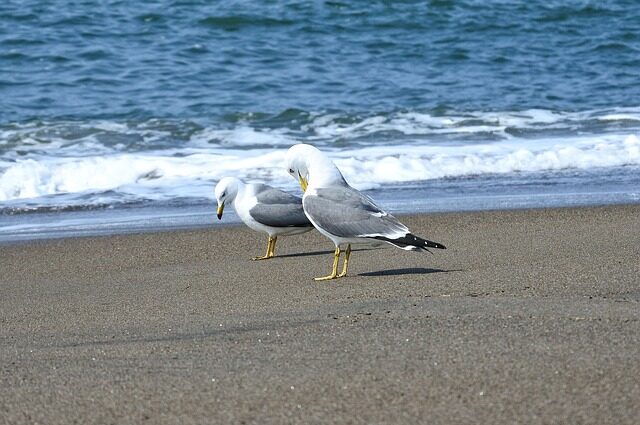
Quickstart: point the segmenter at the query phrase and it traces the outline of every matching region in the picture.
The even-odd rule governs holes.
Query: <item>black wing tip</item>
[[[378,236],[373,239],[381,240],[390,243],[400,248],[405,249],[420,249],[430,251],[426,248],[446,249],[446,247],[442,244],[421,238],[414,235],[410,233],[408,233],[402,237],[394,239],[388,238],[382,236]]]
[[[447,249],[445,245],[435,242],[426,240],[422,240],[424,241],[423,245],[425,245],[421,248],[429,248],[444,249],[442,250]]]
[[[428,247],[442,249],[447,249],[445,245],[436,242],[428,241],[427,242],[431,243],[431,244],[427,245]]]
[[[447,249],[444,245],[437,242],[431,241],[422,238],[409,233],[403,237],[403,242],[408,243],[406,244],[417,246],[424,249],[426,248]]]

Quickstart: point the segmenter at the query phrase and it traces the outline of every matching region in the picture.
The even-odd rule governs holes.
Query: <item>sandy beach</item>
[[[349,277],[329,282],[313,282],[312,277],[329,273],[333,246],[316,232],[279,240],[274,260],[253,262],[248,258],[264,253],[266,237],[241,227],[43,241],[0,247],[0,424],[139,423],[430,423],[434,424],[511,423],[637,424],[640,408],[640,205],[620,206],[422,215],[401,218],[415,233],[444,244],[449,248],[430,255],[393,249],[361,250],[353,252]]]

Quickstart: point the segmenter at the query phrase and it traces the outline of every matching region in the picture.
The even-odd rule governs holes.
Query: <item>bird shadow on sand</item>
[[[427,274],[440,273],[447,273],[451,272],[462,271],[463,270],[447,270],[431,268],[401,268],[399,269],[383,270],[379,271],[362,273],[358,274],[358,276],[366,276],[370,277],[377,276],[388,276],[411,275]]]
[[[273,258],[286,258],[297,257],[312,256],[330,254],[334,254],[334,250],[325,250],[321,251],[316,251],[296,253],[291,254],[277,255]],[[373,250],[369,248],[365,248],[363,249],[354,249],[353,252],[362,251],[364,251]]]

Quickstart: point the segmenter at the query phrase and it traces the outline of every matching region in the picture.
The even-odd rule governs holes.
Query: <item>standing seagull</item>
[[[222,218],[225,203],[232,202],[239,217],[246,225],[254,230],[267,233],[269,236],[266,254],[264,256],[252,258],[254,260],[262,260],[274,257],[277,238],[280,235],[286,236],[304,233],[314,228],[305,215],[302,206],[301,199],[288,193],[264,184],[244,183],[239,178],[225,177],[220,180],[215,189],[215,193],[218,205],[217,212],[218,219]]]
[[[444,245],[420,238],[410,233],[409,229],[394,217],[381,209],[367,196],[348,185],[341,173],[334,163],[315,147],[305,144],[298,144],[291,147],[286,154],[287,171],[299,182],[304,192],[302,200],[304,212],[319,232],[331,239],[335,245],[334,260],[331,274],[314,280],[327,280],[345,276],[347,273],[352,244],[359,244],[383,241],[405,250],[422,250],[426,251],[430,248],[446,249]],[[341,248],[346,245],[345,257],[342,272],[337,272]]]

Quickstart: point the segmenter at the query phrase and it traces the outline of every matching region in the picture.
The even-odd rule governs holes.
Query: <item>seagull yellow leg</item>
[[[333,264],[332,273],[329,275],[324,277],[314,278],[315,281],[321,281],[334,279],[338,277],[337,272],[340,254],[341,252],[339,247],[336,247],[334,254],[334,260]]]
[[[345,252],[345,256],[343,265],[343,269],[342,272],[336,277],[343,277],[347,275],[348,265],[349,260],[351,252],[351,246],[349,243]]]
[[[272,237],[272,241],[270,253],[266,254],[270,257],[268,258],[271,258],[275,256],[275,247],[277,240],[277,236]]]
[[[252,260],[262,260],[269,259],[273,257],[273,251],[275,247],[275,242],[276,238],[271,238],[273,237],[269,236],[266,254],[264,256],[256,257],[252,258]]]

